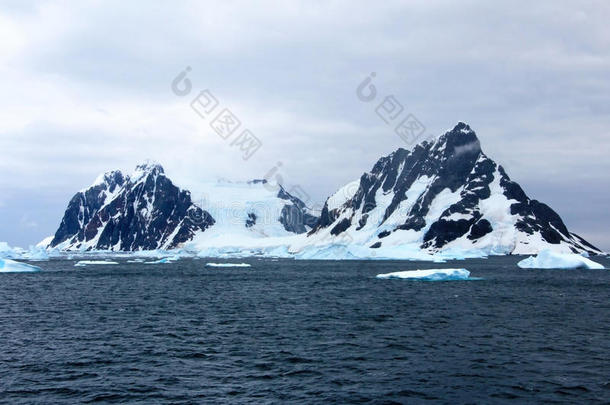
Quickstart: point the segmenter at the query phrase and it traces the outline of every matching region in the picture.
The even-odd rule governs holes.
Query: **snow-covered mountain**
[[[546,248],[558,251],[599,253],[598,249],[569,231],[557,213],[541,202],[529,199],[520,186],[509,178],[504,169],[483,153],[477,135],[467,124],[460,122],[451,130],[432,141],[423,142],[410,151],[401,148],[379,160],[369,173],[363,174],[360,179],[343,187],[326,201],[319,222],[310,233],[304,249],[320,240],[327,241],[322,244],[349,245],[366,248],[367,254],[400,258],[407,252],[426,251],[431,253],[476,251],[485,254],[532,254]]]
[[[377,161],[371,171],[342,187],[327,200],[319,217],[310,211],[301,200],[264,180],[245,182],[198,182],[181,184],[182,189],[172,183],[158,164],[141,164],[132,175],[125,176],[118,170],[99,176],[93,185],[74,196],[54,237],[43,245],[64,250],[100,250],[129,251],[178,248],[205,256],[231,256],[266,255],[305,258],[393,258],[470,257],[494,254],[534,254],[547,248],[556,252],[601,253],[598,249],[568,230],[558,214],[545,204],[529,198],[517,183],[510,179],[504,169],[483,153],[477,136],[468,125],[460,122],[452,129],[434,140],[421,143],[410,151],[401,148]]]
[[[252,239],[268,237],[279,237],[303,234],[312,229],[318,218],[312,214],[302,201],[286,192],[281,186],[272,186],[265,180],[255,180],[243,183],[222,181],[213,183],[204,182],[193,185],[195,202],[191,196],[191,192],[178,187],[166,176],[162,167],[155,163],[146,163],[138,166],[133,174],[126,176],[119,171],[111,171],[99,176],[91,186],[77,193],[70,202],[59,227],[53,238],[43,243],[49,247],[64,250],[101,250],[126,251],[170,249],[182,246],[195,238],[199,240],[221,240],[234,241],[240,238]]]
[[[214,223],[214,219],[206,212],[192,203],[189,191],[179,189],[165,175],[162,166],[152,163],[146,163],[138,166],[131,175],[125,176],[119,171],[111,171],[99,176],[91,186],[77,193],[70,201],[60,225],[49,245],[64,250],[103,250],[126,251],[164,249],[174,248],[189,240],[199,231],[204,231]]]

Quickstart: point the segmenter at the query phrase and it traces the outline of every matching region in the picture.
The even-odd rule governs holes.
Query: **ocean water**
[[[335,403],[608,403],[610,399],[610,270],[518,270],[514,256],[436,264],[398,261],[303,261],[260,259],[235,260],[253,264],[250,268],[205,268],[206,260],[187,259],[168,264],[148,265],[119,261],[120,265],[74,267],[74,261],[58,260],[37,263],[45,272],[0,274],[0,402],[9,404],[54,403]],[[483,280],[436,282],[375,279],[377,273],[437,267],[464,267]],[[609,268],[608,259],[596,259]]]

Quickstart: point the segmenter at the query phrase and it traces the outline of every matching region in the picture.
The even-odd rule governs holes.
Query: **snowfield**
[[[425,270],[420,270],[396,272],[383,274],[378,274],[375,278],[384,279],[391,279],[395,278],[400,279],[430,281],[468,280],[470,273],[467,269],[427,269]]]
[[[522,260],[517,265],[521,268],[546,269],[604,269],[603,265],[593,261],[579,254],[569,253],[558,253],[547,249],[548,250],[543,250],[536,256],[532,256]]]

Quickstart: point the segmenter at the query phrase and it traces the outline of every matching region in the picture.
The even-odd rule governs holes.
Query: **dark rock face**
[[[255,213],[248,213],[248,217],[245,225],[248,229],[256,224],[257,217]]]
[[[540,236],[543,242],[549,244],[568,244],[573,251],[600,252],[596,248],[570,232],[557,214],[548,206],[535,200],[530,200],[518,184],[510,180],[504,169],[483,153],[477,136],[467,124],[460,122],[454,128],[435,140],[423,142],[410,151],[401,148],[389,155],[379,159],[370,172],[361,176],[358,189],[341,207],[330,210],[327,202],[311,235],[328,227],[333,235],[348,231],[358,232],[371,222],[370,213],[381,208],[382,216],[376,219],[375,225],[381,227],[391,217],[394,231],[413,231],[422,233],[421,248],[435,251],[441,249],[457,239],[475,242],[494,232],[494,223],[487,218],[493,217],[490,197],[499,195],[510,207],[510,214],[517,218],[512,227],[521,233],[515,239],[515,244],[528,245],[527,236]],[[454,200],[448,201],[441,212],[433,211],[448,194],[453,192]],[[396,215],[401,204],[410,206],[407,212],[397,224]],[[391,231],[386,230],[377,234],[376,239],[387,237]],[[389,203],[385,200],[381,206],[380,196],[392,196]],[[505,228],[498,231],[498,239],[502,238]]]
[[[123,251],[148,250],[164,248],[174,248],[191,239],[196,231],[203,231],[216,222],[209,214],[193,204],[189,192],[178,188],[165,176],[162,166],[154,164],[145,164],[137,167],[133,177],[125,176],[119,171],[110,172],[99,178],[93,186],[76,194],[70,202],[50,247],[60,246],[65,249],[91,249]]]
[[[335,225],[331,230],[331,235],[338,235],[345,231],[347,229],[348,229],[351,224],[351,222],[346,218],[344,218]]]
[[[317,223],[319,218],[310,212],[303,201],[287,192],[281,185],[277,197],[290,202],[283,207],[281,213],[279,220],[287,231],[299,234],[307,232],[307,230],[312,228]]]

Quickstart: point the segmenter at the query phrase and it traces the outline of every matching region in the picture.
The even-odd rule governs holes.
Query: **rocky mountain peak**
[[[559,216],[549,207],[535,200],[530,200],[518,184],[510,180],[503,169],[483,153],[476,133],[465,122],[458,122],[455,127],[433,140],[416,145],[411,151],[401,148],[377,161],[371,171],[362,175],[356,191],[349,196],[331,196],[323,208],[319,221],[309,234],[310,237],[329,235],[339,237],[346,235],[363,240],[376,248],[409,245],[418,250],[436,251],[453,248],[462,249],[478,249],[500,253],[534,253],[543,248],[555,247],[560,250],[599,252],[596,248],[569,232]],[[340,206],[336,201],[344,201]]]
[[[433,144],[432,150],[437,152],[446,158],[463,158],[467,156],[475,157],[482,153],[480,142],[476,134],[469,125],[463,122],[458,122],[451,130],[446,132],[434,141]]]
[[[141,164],[137,165],[135,170],[131,178],[137,178],[143,175],[152,175],[154,176],[165,173],[162,165],[153,161],[147,160]]]
[[[94,249],[121,250],[144,250],[176,247],[192,238],[196,232],[204,231],[215,222],[209,213],[196,206],[191,200],[190,193],[177,187],[166,177],[162,166],[151,161],[137,166],[133,174],[125,177],[120,171],[112,171],[99,176],[92,186],[76,194],[69,203],[61,223],[49,246],[67,249],[87,250]]]

